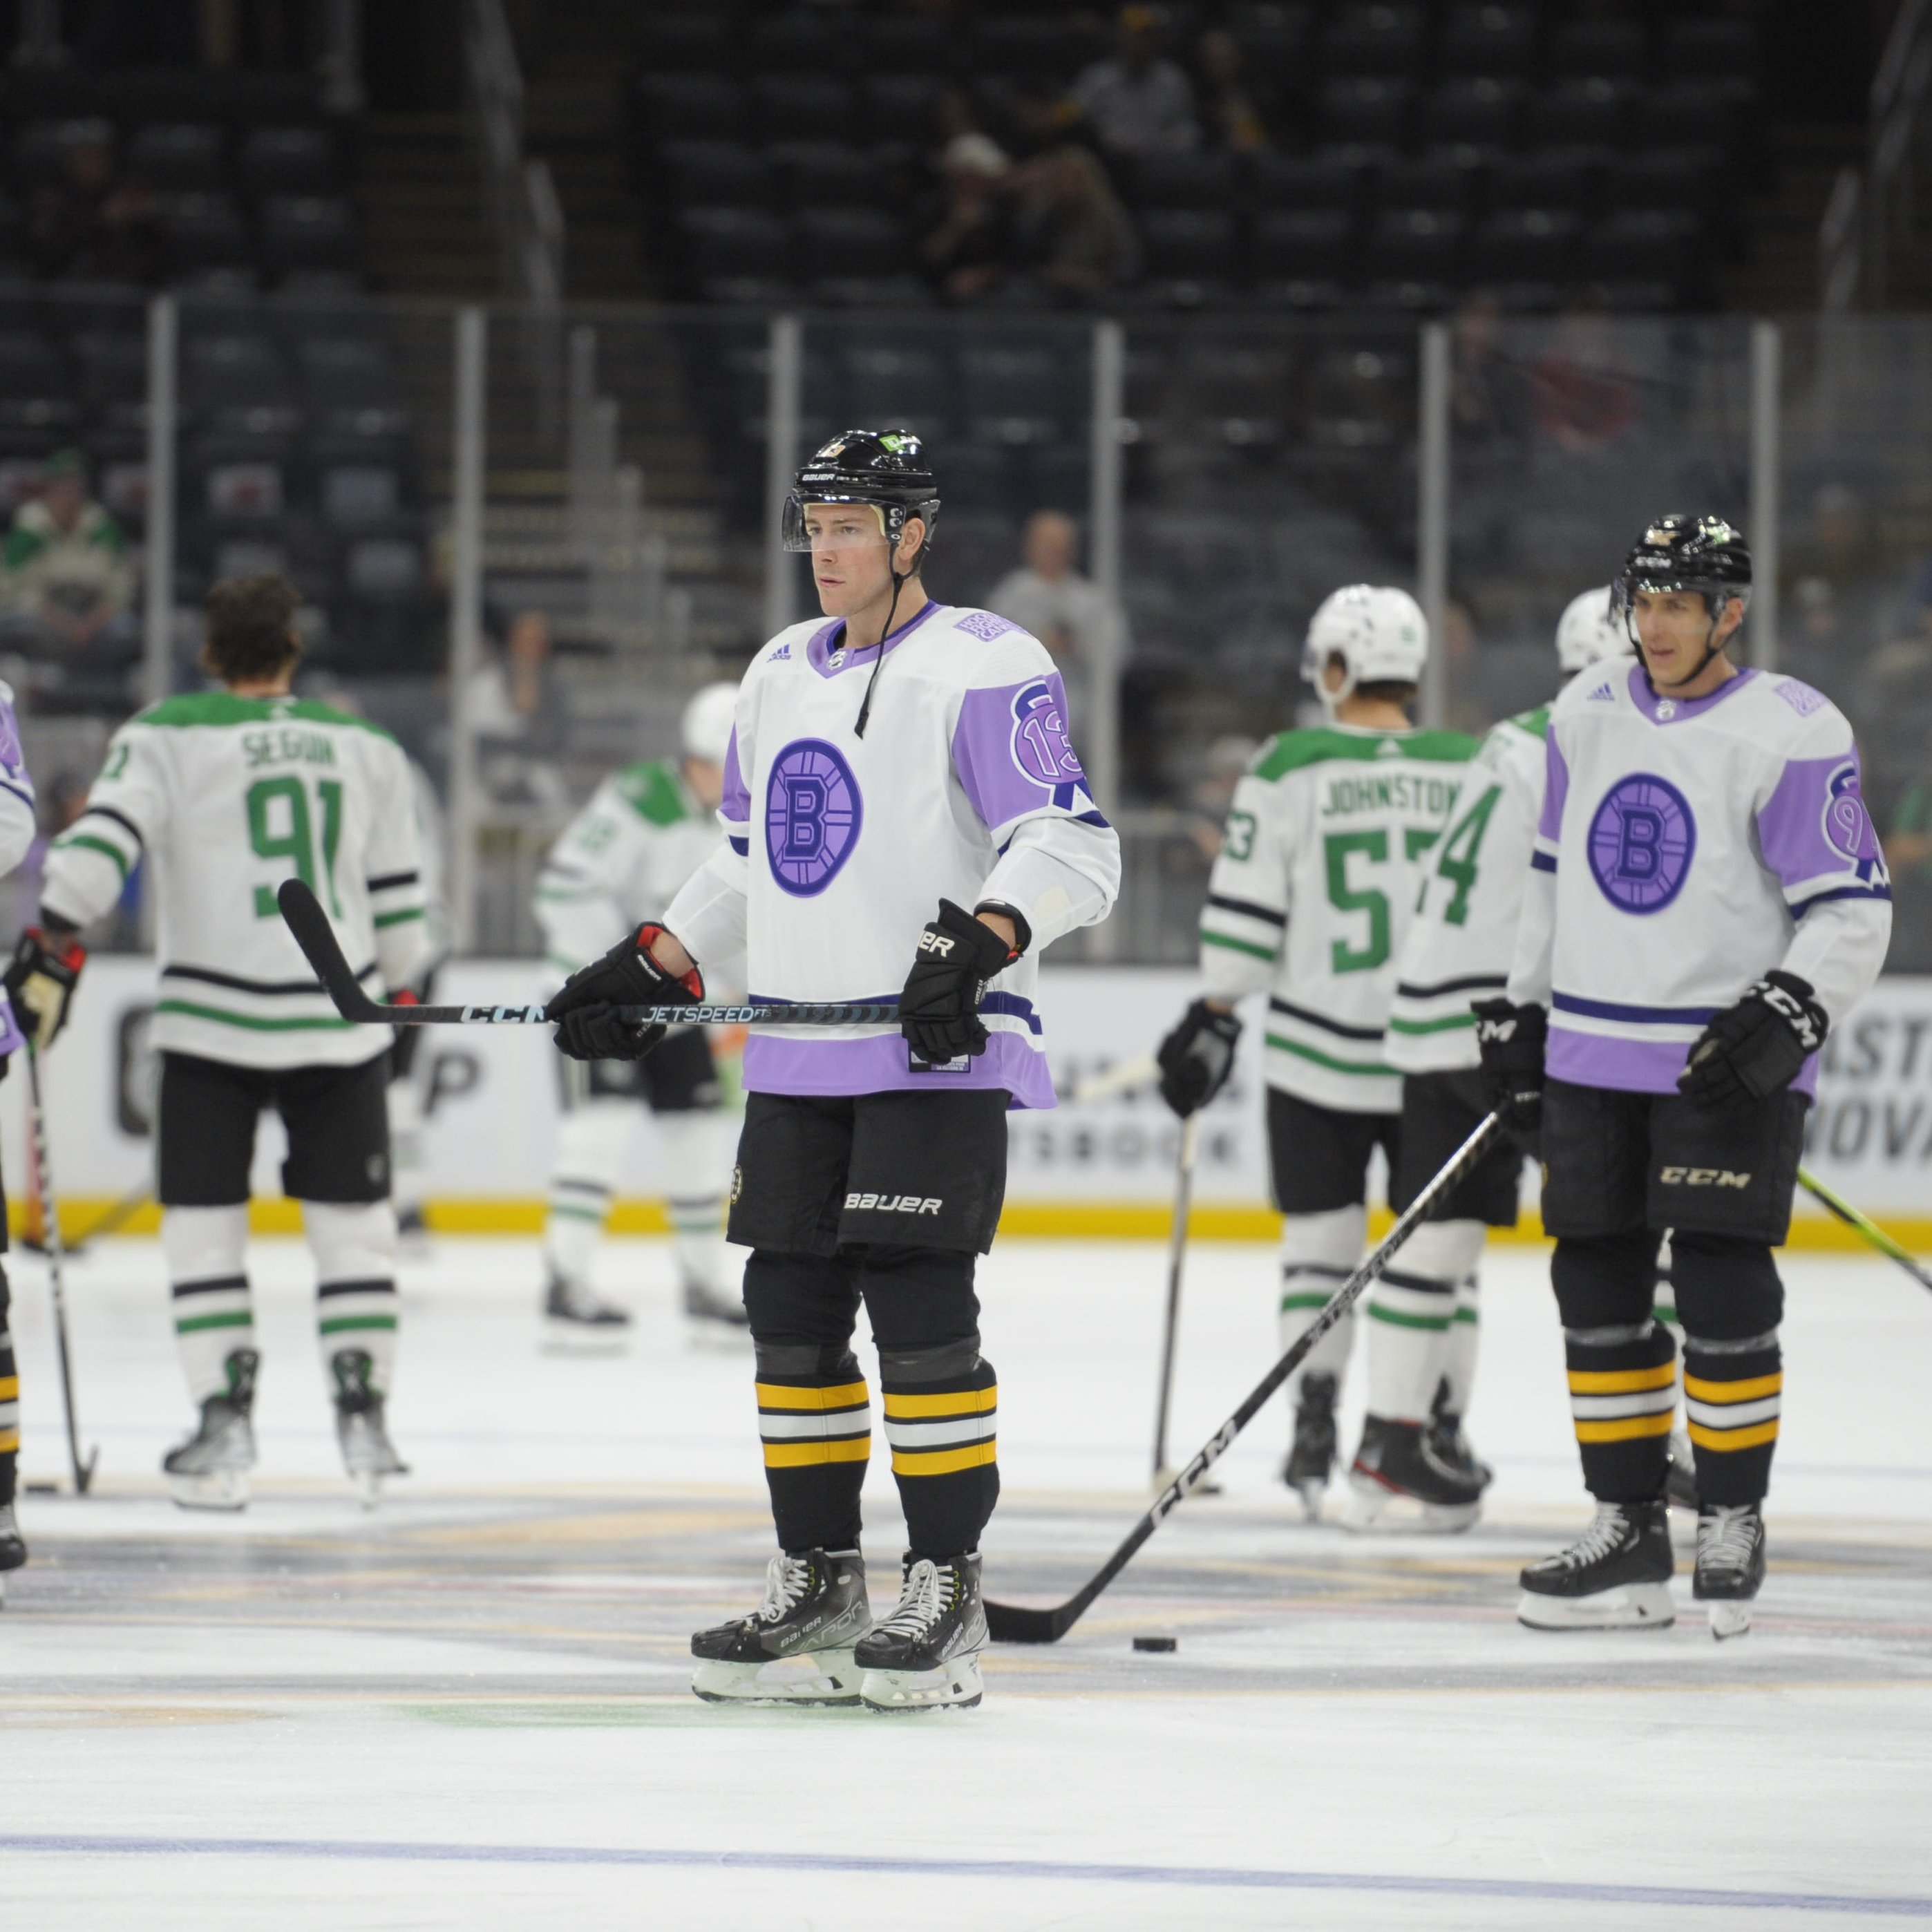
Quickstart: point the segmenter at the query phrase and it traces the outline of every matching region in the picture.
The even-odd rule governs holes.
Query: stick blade
[[[284,922],[341,1016],[352,1021],[367,1021],[371,1004],[349,968],[327,916],[311,889],[297,878],[284,880],[277,891],[277,901]]]
[[[1037,1645],[1058,1642],[1071,1625],[1071,1618],[1064,1618],[1064,1610],[1043,1610],[1002,1604],[988,1598],[983,1603],[990,1636],[994,1642]]]

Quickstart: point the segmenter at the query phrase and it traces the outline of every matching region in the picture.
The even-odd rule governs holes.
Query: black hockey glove
[[[42,1050],[50,1046],[64,1027],[68,1006],[86,958],[86,951],[71,929],[52,933],[31,925],[21,933],[12,959],[0,980],[9,997],[21,1030]]]
[[[668,1029],[663,1024],[640,1028],[619,1018],[614,1010],[622,1005],[676,1005],[701,1004],[705,996],[701,975],[695,966],[681,978],[673,976],[651,958],[649,950],[664,928],[648,922],[598,960],[573,974],[545,1008],[545,1017],[559,1023],[556,1045],[565,1054],[578,1060],[641,1060],[662,1040]]]
[[[1210,1102],[1225,1086],[1232,1069],[1242,1023],[1234,1013],[1211,1007],[1204,999],[1196,999],[1161,1044],[1156,1057],[1160,1071],[1160,1091],[1166,1104],[1184,1120]]]
[[[1502,998],[1474,1003],[1483,1084],[1487,1106],[1500,1114],[1505,1126],[1522,1134],[1532,1133],[1540,1127],[1544,1083],[1544,1060],[1547,1026],[1547,1011],[1538,1004],[1516,1005]]]
[[[919,940],[917,954],[900,997],[901,1030],[915,1056],[931,1064],[943,1065],[962,1055],[977,1056],[984,1051],[989,1035],[976,1012],[988,981],[1021,956],[988,925],[951,901],[940,899],[938,918],[926,925]]]
[[[1717,1106],[1746,1096],[1760,1099],[1787,1088],[1810,1055],[1822,1047],[1828,1030],[1828,1018],[1805,980],[1778,968],[1753,984],[1738,1002],[1715,1015],[1691,1048],[1685,1069],[1677,1081],[1681,1092],[1700,1105]]]

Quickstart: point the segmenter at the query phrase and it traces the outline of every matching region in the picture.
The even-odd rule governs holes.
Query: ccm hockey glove
[[[1760,1099],[1787,1088],[1810,1055],[1822,1047],[1828,1030],[1828,1017],[1814,998],[1812,985],[1799,976],[1778,968],[1752,985],[1735,1004],[1717,1013],[1693,1046],[1678,1084],[1681,1091],[1700,1105],[1716,1106],[1746,1096]]]
[[[1540,1128],[1544,1084],[1544,1058],[1547,1028],[1547,1011],[1539,1004],[1516,1005],[1504,998],[1496,998],[1474,1004],[1486,1102],[1510,1129],[1527,1134]]]
[[[700,1004],[705,995],[701,975],[695,966],[680,978],[670,974],[650,956],[650,949],[664,929],[656,923],[646,923],[598,960],[573,974],[545,1008],[545,1017],[560,1024],[556,1041],[560,1050],[574,1059],[638,1060],[649,1054],[664,1037],[668,1028],[662,1024],[641,1028],[622,1020],[614,1010],[621,1005],[679,1005]]]
[[[1171,1109],[1184,1120],[1212,1101],[1225,1085],[1231,1073],[1242,1023],[1234,1013],[1216,1010],[1202,998],[1192,1003],[1178,1024],[1162,1041],[1156,1055],[1160,1071],[1160,1091]]]
[[[940,899],[938,918],[926,925],[919,940],[917,955],[900,996],[901,1030],[915,1055],[931,1065],[943,1065],[962,1055],[976,1056],[983,1052],[989,1035],[976,1011],[988,980],[1017,959],[1021,954],[978,917],[948,900]]]
[[[86,958],[86,952],[71,930],[52,934],[37,926],[29,926],[21,933],[11,962],[0,980],[9,997],[22,1031],[43,1051],[52,1044],[64,1024],[68,1006]]]

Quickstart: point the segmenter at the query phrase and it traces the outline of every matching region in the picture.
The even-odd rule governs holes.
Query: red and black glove
[[[1012,946],[986,923],[952,902],[941,898],[938,917],[926,926],[919,940],[917,954],[899,999],[902,1033],[917,1058],[932,1065],[944,1065],[962,1055],[976,1056],[983,1052],[989,1035],[977,1012],[988,981],[1021,956],[1022,947]]]
[[[620,1018],[615,1009],[625,1005],[694,1005],[703,1003],[705,988],[696,966],[680,977],[670,974],[651,957],[650,949],[665,929],[648,922],[598,960],[573,974],[546,1006],[545,1017],[560,1024],[556,1043],[564,1054],[578,1060],[641,1060],[656,1047],[668,1030],[664,1024],[640,1027]]]
[[[76,934],[70,929],[52,932],[31,926],[22,932],[10,962],[0,980],[9,997],[22,1032],[42,1051],[51,1045],[64,1026],[69,1004],[88,956]]]
[[[1702,1106],[1720,1106],[1745,1096],[1761,1099],[1787,1088],[1810,1054],[1821,1048],[1828,1030],[1828,1017],[1815,998],[1812,986],[1800,976],[1778,968],[1752,985],[1737,1002],[1714,1016],[1690,1049],[1685,1069],[1677,1078],[1680,1091]]]

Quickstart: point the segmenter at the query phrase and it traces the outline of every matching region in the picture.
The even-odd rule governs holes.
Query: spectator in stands
[[[1186,824],[1205,866],[1210,868],[1221,850],[1227,816],[1235,788],[1260,747],[1258,740],[1241,734],[1226,734],[1213,740],[1206,750],[1204,772],[1189,789]]]
[[[946,196],[943,216],[921,244],[921,254],[928,273],[946,299],[962,303],[981,299],[994,290],[1004,279],[1006,266],[1009,203],[1004,191],[1012,173],[1012,161],[998,143],[978,127],[964,93],[950,89],[940,104],[942,143],[938,164]]]
[[[1531,378],[1538,424],[1543,434],[1568,455],[1586,454],[1606,447],[1630,432],[1637,420],[1636,392],[1632,372],[1615,340],[1607,315],[1594,304],[1582,302],[1566,310],[1558,320],[1556,342],[1534,362]]]
[[[1108,647],[1110,632],[1122,622],[1103,591],[1078,570],[1078,537],[1074,520],[1061,511],[1046,508],[1030,518],[1023,534],[1021,565],[1000,580],[988,597],[987,607],[1029,632],[1046,645],[1063,675],[1077,724],[1085,708],[1092,667]]]
[[[36,190],[27,212],[26,239],[28,252],[40,272],[50,276],[108,281],[155,282],[165,268],[166,235],[154,198],[143,182],[117,172],[109,124],[103,120],[70,122],[63,133],[62,178]]]
[[[1159,20],[1154,8],[1144,5],[1129,5],[1120,14],[1118,52],[1084,70],[1074,82],[1070,98],[1107,154],[1123,157],[1188,151],[1201,140],[1192,88],[1183,70],[1160,52]]]
[[[1014,266],[1022,272],[1014,289],[1022,299],[1032,294],[1060,302],[1086,303],[1135,278],[1140,259],[1132,226],[1093,153],[1068,142],[1026,162],[1014,172],[1015,206],[1012,228]]]
[[[123,533],[110,513],[89,496],[83,461],[79,451],[58,452],[45,464],[41,493],[23,503],[16,513],[0,562],[8,631],[17,644],[57,654],[67,671],[79,671],[86,665],[112,668],[129,661],[138,642],[131,610],[134,579]]]
[[[1202,34],[1197,50],[1202,122],[1209,144],[1236,154],[1252,154],[1268,148],[1280,117],[1279,104],[1270,90],[1250,75],[1238,42],[1228,30],[1216,28]]]
[[[566,721],[562,700],[554,672],[552,632],[548,616],[532,608],[518,613],[500,644],[493,631],[488,660],[476,672],[470,691],[470,724],[478,742],[479,770],[484,788],[497,803],[560,808],[567,802],[567,791],[555,761],[564,748]]]

